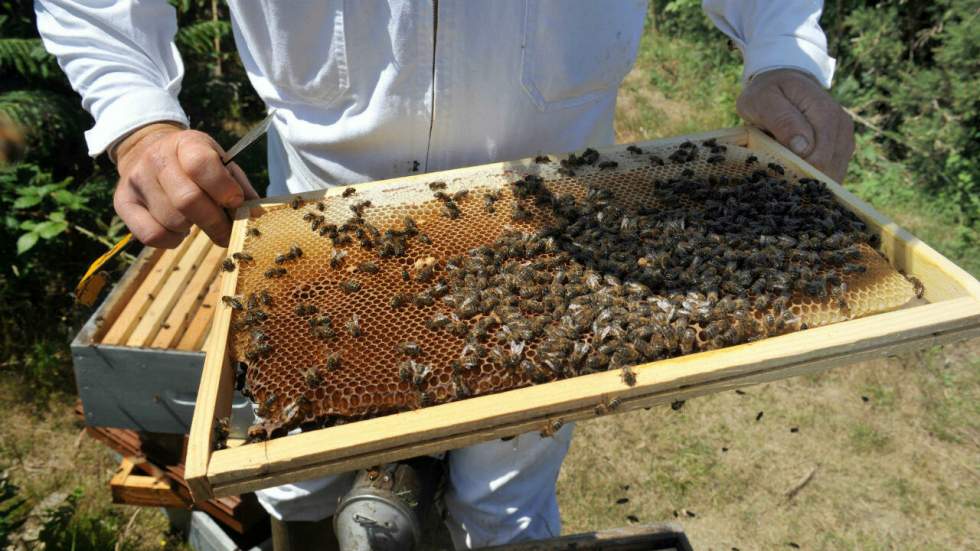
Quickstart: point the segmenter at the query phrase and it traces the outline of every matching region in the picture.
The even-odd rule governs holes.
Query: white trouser
[[[448,452],[448,488],[444,498],[448,513],[446,522],[457,550],[558,536],[560,532],[560,517],[555,491],[556,481],[561,464],[568,450],[573,430],[573,423],[568,423],[552,437],[542,437],[536,432],[523,434],[508,441],[495,440]],[[275,518],[288,521],[317,521],[333,514],[340,498],[350,489],[355,474],[345,473],[327,477],[274,487],[256,492],[259,502]]]

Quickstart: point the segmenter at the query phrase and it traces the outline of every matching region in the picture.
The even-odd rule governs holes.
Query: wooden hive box
[[[179,247],[171,250],[145,248],[71,343],[73,363],[79,395],[84,406],[86,424],[90,426],[123,428],[149,432],[186,434],[189,430],[204,359],[203,348],[210,329],[219,283],[217,275],[225,250],[212,244],[205,234],[195,229]],[[235,433],[244,431],[251,421],[251,409],[245,397],[238,396],[235,401]]]
[[[744,147],[766,158],[775,159],[789,170],[825,182],[840,204],[863,220],[881,239],[881,250],[895,269],[918,278],[926,287],[923,298],[901,309],[739,345],[645,364],[636,368],[636,386],[624,386],[618,371],[596,373],[463,400],[215,451],[213,423],[229,414],[233,396],[234,374],[228,351],[231,309],[218,308],[209,342],[188,448],[186,476],[196,499],[232,494],[451,449],[541,428],[554,420],[584,420],[598,415],[596,405],[618,397],[620,412],[826,369],[884,354],[980,335],[980,282],[762,133],[753,129],[737,128],[638,144],[641,148],[659,148],[715,138],[718,143]],[[479,182],[492,177],[504,179],[535,170],[532,159],[414,176],[353,186],[361,193],[419,193],[432,180]],[[251,210],[283,204],[274,200],[245,205],[236,214],[229,252],[241,251]],[[233,271],[221,277],[220,295],[236,295],[237,275]],[[308,200],[339,195],[341,188],[302,194]],[[599,153],[622,156],[626,146],[613,146]]]

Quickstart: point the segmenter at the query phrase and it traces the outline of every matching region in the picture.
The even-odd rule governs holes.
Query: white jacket
[[[633,65],[647,10],[646,0],[436,0],[229,0],[234,36],[246,71],[259,96],[278,113],[270,135],[270,194],[305,191],[329,185],[377,179],[529,156],[541,152],[560,152],[613,142],[612,121],[618,85]],[[98,155],[135,128],[163,119],[189,124],[177,100],[184,67],[173,41],[176,30],[175,11],[165,0],[36,0],[38,27],[47,49],[55,55],[96,123],[86,134],[90,154]],[[791,0],[704,0],[707,15],[743,50],[746,78],[773,67],[797,67],[812,74],[829,87],[835,61],[826,53],[826,40],[818,22],[823,2]]]

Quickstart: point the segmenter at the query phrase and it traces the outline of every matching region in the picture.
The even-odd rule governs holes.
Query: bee
[[[431,306],[436,302],[433,296],[427,292],[421,292],[414,296],[414,302],[417,307],[424,307]]]
[[[318,312],[318,308],[314,305],[300,304],[294,309],[294,313],[298,316],[303,317],[310,315],[316,314]]]
[[[405,293],[395,293],[391,298],[389,302],[389,306],[393,309],[398,309],[408,304],[412,299],[412,295]]]
[[[428,185],[429,189],[433,191],[445,190],[447,186],[446,182],[440,181],[430,182]]]
[[[603,161],[598,164],[599,169],[604,170],[613,169],[618,167],[618,162],[614,161]]]
[[[453,382],[454,394],[456,399],[465,399],[471,397],[473,394],[472,390],[469,388],[458,374],[453,374]]]
[[[351,317],[345,325],[348,332],[351,336],[356,338],[361,336],[363,334],[360,322],[359,316],[353,313]]]
[[[770,162],[767,166],[771,170],[776,173],[780,175],[784,175],[785,171],[783,167],[775,163]]]
[[[434,277],[434,270],[432,266],[426,266],[417,273],[416,278],[416,282],[426,283],[430,282]]]
[[[414,235],[418,233],[418,228],[416,223],[414,219],[408,215],[403,218],[404,230],[405,235]]]
[[[322,212],[326,210],[326,206],[323,202],[319,201],[318,201],[315,206],[317,210]]]
[[[642,154],[643,150],[637,146],[635,145],[630,145],[625,149],[629,152],[633,154]]]
[[[434,331],[445,327],[452,321],[448,317],[443,314],[437,314],[429,319],[426,323],[427,328]]]
[[[249,310],[254,310],[258,308],[259,304],[259,299],[255,293],[250,293],[247,298],[246,307]]]
[[[415,368],[415,364],[414,360],[408,360],[401,363],[399,369],[399,377],[401,381],[406,382],[411,381],[414,374]]]
[[[624,384],[628,386],[634,386],[636,383],[636,376],[635,372],[630,365],[624,365],[621,369],[621,378]]]
[[[363,273],[375,274],[380,272],[380,268],[376,263],[369,261],[365,261],[358,264],[355,271]]]
[[[418,236],[419,241],[427,245],[432,245],[432,241],[431,239],[427,234],[423,233],[419,233]]]
[[[430,366],[412,361],[413,368],[412,381],[413,385],[418,388],[421,388],[425,383],[426,378],[431,374],[431,368]]]
[[[342,197],[344,198],[348,198],[356,194],[356,189],[352,187],[347,187],[342,193]]]
[[[665,162],[659,157],[655,155],[650,155],[649,159],[652,165],[657,166],[664,166]]]
[[[552,437],[562,428],[564,424],[561,419],[553,419],[548,422],[545,427],[540,433],[541,438]]]
[[[531,213],[524,208],[520,203],[515,203],[512,213],[511,219],[516,222],[521,222],[530,220],[532,217]]]
[[[461,189],[452,195],[452,200],[457,202],[462,200],[469,196],[469,190],[465,189]]]
[[[443,191],[436,191],[432,194],[434,198],[444,203],[452,200],[451,196]]]
[[[402,280],[406,282],[410,280],[410,274],[407,269],[402,268],[401,274]]]
[[[319,322],[315,319],[310,319],[311,324],[311,328],[310,330],[313,336],[319,339],[325,340],[329,340],[336,337],[336,333],[332,327],[328,324],[317,323]]]
[[[852,263],[848,263],[844,265],[843,270],[844,274],[855,273],[864,273],[868,269],[864,265]]]
[[[277,254],[274,260],[275,264],[281,264],[294,259],[287,253]]]
[[[359,291],[362,287],[361,283],[356,280],[348,280],[340,283],[339,285],[342,291],[347,294],[351,294]]]
[[[906,275],[906,277],[913,285],[914,291],[916,298],[922,298],[924,294],[925,289],[923,283],[919,279],[914,276]]]
[[[229,272],[234,271],[236,267],[232,259],[228,258],[225,258],[222,263],[222,270]]]
[[[456,203],[451,201],[448,201],[444,203],[442,208],[440,212],[444,216],[452,220],[459,219],[461,212],[459,208]]]
[[[563,166],[557,169],[557,173],[562,176],[568,177],[572,177],[576,176],[575,171],[567,167]]]
[[[341,368],[342,364],[341,356],[336,352],[332,352],[327,355],[326,362],[326,366],[328,370],[332,371],[336,371]]]
[[[329,261],[331,268],[336,269],[340,268],[343,264],[344,260],[348,255],[347,251],[343,250],[335,249],[332,254]]]
[[[242,302],[236,297],[230,296],[222,296],[221,301],[227,306],[235,310],[240,311],[244,309]]]
[[[213,431],[214,435],[214,449],[217,450],[225,449],[227,440],[229,436],[229,430],[230,418],[226,416],[216,419]]]
[[[339,234],[330,238],[334,246],[339,246],[351,244],[352,240],[351,236],[345,233],[346,234]]]
[[[231,257],[240,262],[243,261],[254,261],[253,257],[249,254],[244,252],[236,252]]]
[[[682,354],[690,354],[693,350],[696,338],[696,335],[694,331],[691,327],[687,327],[680,333],[679,340],[679,344]]]
[[[323,380],[322,374],[318,371],[316,367],[309,367],[304,373],[304,379],[308,387],[312,389],[316,388],[322,384]]]
[[[261,233],[259,229],[254,227],[247,229],[247,234],[250,236],[257,237],[261,235]]]
[[[402,354],[413,357],[416,357],[422,354],[422,348],[416,342],[412,341],[407,341],[399,344],[399,349]]]
[[[706,159],[706,162],[710,164],[718,164],[724,161],[725,157],[722,155],[712,155]]]
[[[294,244],[290,246],[288,254],[293,258],[300,258],[303,256],[303,252],[298,245]]]
[[[294,210],[296,210],[300,208],[304,203],[302,199],[303,198],[301,198],[297,196],[292,199],[290,203],[290,207]]]

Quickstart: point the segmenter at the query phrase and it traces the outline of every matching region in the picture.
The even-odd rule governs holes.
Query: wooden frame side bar
[[[212,496],[207,474],[213,443],[213,427],[216,418],[230,414],[234,378],[227,351],[231,313],[230,308],[223,308],[215,304],[211,326],[221,330],[211,331],[205,347],[206,353],[187,448],[184,476],[195,502]],[[228,248],[228,252],[241,251],[245,238],[245,231],[250,210],[247,206],[236,210]],[[219,295],[234,295],[238,276],[237,269],[231,272],[222,271]]]

